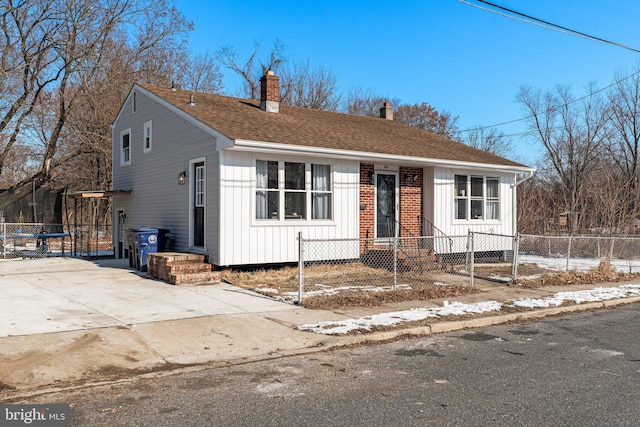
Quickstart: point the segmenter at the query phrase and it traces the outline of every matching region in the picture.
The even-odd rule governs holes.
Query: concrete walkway
[[[366,341],[391,339],[402,334],[423,334],[503,322],[515,319],[514,315],[498,315],[457,322],[442,322],[426,327],[343,337],[330,337],[297,330],[298,325],[328,321],[335,321],[439,303],[410,302],[371,308],[344,309],[335,311],[309,310],[277,301],[224,283],[204,286],[178,287],[146,278],[146,274],[127,268],[126,261],[115,260],[89,261],[67,258],[0,261],[0,294],[3,300],[0,315],[0,401],[31,393],[38,393],[79,384],[109,381],[141,374],[196,365],[216,366],[315,351]],[[509,301],[524,297],[545,297],[564,288],[522,289],[485,282],[483,292],[454,299],[467,303],[492,300]],[[587,305],[543,309],[517,316],[522,317],[540,316],[571,310],[593,308]],[[595,288],[591,285],[580,287],[571,286],[571,290]]]

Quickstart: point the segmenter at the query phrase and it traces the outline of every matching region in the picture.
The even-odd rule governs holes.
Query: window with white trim
[[[327,165],[291,162],[256,160],[256,220],[332,220],[332,189],[331,166]]]
[[[479,176],[454,175],[454,219],[465,220],[469,219],[474,220],[498,220],[500,203],[499,198],[499,178]]]
[[[198,164],[195,166],[194,191],[194,197],[195,195],[194,206],[197,207],[205,207],[205,187],[204,164]]]
[[[131,164],[131,131],[132,130],[128,129],[120,133],[120,165],[122,166]]]
[[[148,121],[144,123],[143,134],[143,152],[146,153],[151,151],[152,147],[152,121]]]

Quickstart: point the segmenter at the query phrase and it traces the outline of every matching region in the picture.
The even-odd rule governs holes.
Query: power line
[[[502,16],[512,19],[560,32],[588,39],[625,49],[638,53],[640,53],[640,50],[585,33],[552,23],[505,7],[485,0],[475,0],[477,1],[499,10],[496,10],[463,0],[458,0],[462,3]],[[508,13],[499,12],[500,10]]]
[[[562,103],[562,107],[565,107],[574,103],[585,99],[591,96],[606,90],[631,78],[635,76],[640,75],[640,70],[639,70],[625,77],[597,90],[591,91],[588,94],[570,101],[563,104]],[[471,132],[471,131],[487,129],[502,126],[509,124],[527,120],[535,116],[533,115],[529,115],[524,117],[507,121],[492,125],[471,128],[459,131],[460,133]],[[544,113],[545,113],[549,110],[545,110]]]
[[[462,3],[502,16],[545,28],[581,37],[619,47],[639,53],[640,51],[636,49],[617,43],[581,32],[570,29],[514,10],[485,0],[475,0],[487,5],[500,10],[496,10],[473,3],[466,0],[458,0]],[[584,96],[563,104],[564,107],[587,98],[618,84],[636,75],[640,74],[640,70],[607,86],[591,92]],[[524,117],[503,122],[493,125],[467,129],[458,131],[462,133],[502,126],[530,119],[534,115],[529,115]],[[503,11],[508,13],[500,12]]]

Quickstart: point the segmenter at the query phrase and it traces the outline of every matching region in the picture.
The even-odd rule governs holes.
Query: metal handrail
[[[423,236],[427,235],[425,230],[430,227],[432,232],[431,235],[436,239],[444,238],[448,240],[449,244],[449,253],[453,252],[453,239],[433,224],[430,220],[421,215],[418,216],[421,226],[421,233]],[[442,251],[435,251],[438,252],[444,252]]]

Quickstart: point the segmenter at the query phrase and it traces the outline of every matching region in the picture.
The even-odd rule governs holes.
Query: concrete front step
[[[216,283],[220,281],[221,276],[220,272],[213,271],[213,266],[207,262],[204,255],[169,252],[165,253],[153,253],[148,255],[148,273],[153,277],[166,281],[175,285],[186,285]]]

